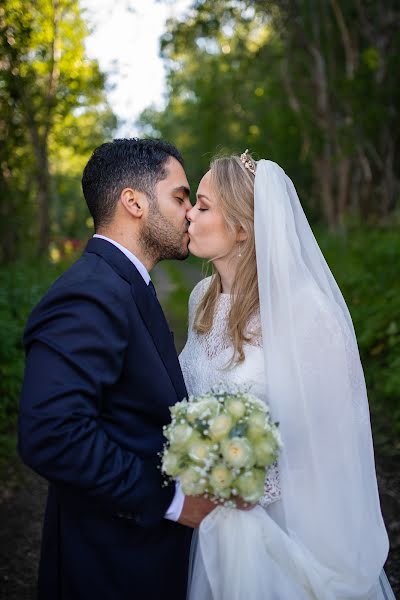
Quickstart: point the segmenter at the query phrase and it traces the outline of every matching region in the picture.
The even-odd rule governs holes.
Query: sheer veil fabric
[[[388,552],[388,539],[381,513],[377,487],[369,413],[365,383],[352,321],[344,299],[320,250],[303,211],[293,184],[278,164],[262,159],[257,163],[254,202],[256,250],[267,401],[274,419],[278,422],[284,444],[279,461],[281,500],[266,511],[259,506],[248,512],[218,508],[203,521],[199,529],[188,599],[193,600],[311,600],[380,600],[394,597],[382,571]]]

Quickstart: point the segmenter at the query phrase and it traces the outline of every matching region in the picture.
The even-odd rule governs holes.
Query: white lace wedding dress
[[[212,278],[208,277],[199,282],[192,291],[189,301],[189,322],[187,342],[179,357],[188,393],[193,396],[208,392],[214,384],[223,383],[227,388],[242,384],[251,387],[251,391],[266,402],[266,391],[260,320],[259,316],[255,316],[249,321],[247,332],[251,340],[244,345],[245,361],[228,368],[227,367],[233,353],[233,347],[227,331],[227,321],[230,308],[230,294],[221,294],[218,300],[211,330],[206,334],[198,334],[192,329],[197,307]],[[269,574],[269,580],[274,582],[270,589],[265,590],[265,598],[269,600],[309,600],[310,596],[296,584],[291,581],[274,565],[264,565]],[[280,488],[278,467],[275,465],[268,470],[265,483],[265,496],[259,503],[279,526],[282,522],[280,504],[281,492]],[[374,594],[374,600],[394,600],[394,596],[383,570],[379,584],[381,589]],[[201,600],[213,597],[209,590],[201,596]],[[196,551],[197,536],[195,533],[192,553]]]
[[[212,328],[207,334],[199,335],[192,329],[197,307],[210,282],[211,276],[199,282],[192,291],[189,302],[189,323],[187,343],[181,353],[179,358],[187,389],[189,394],[196,395],[207,393],[214,384],[223,383],[229,388],[235,385],[249,385],[254,395],[265,401],[265,390],[264,365],[259,315],[249,320],[248,331],[252,341],[245,345],[245,361],[230,368],[226,368],[233,354],[233,348],[226,329],[226,325],[230,306],[230,294],[220,294],[217,305]],[[278,468],[274,466],[268,470],[265,486],[265,495],[260,504],[266,506],[279,499],[280,493]]]

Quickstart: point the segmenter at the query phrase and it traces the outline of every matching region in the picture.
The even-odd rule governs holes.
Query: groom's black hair
[[[112,219],[121,191],[125,188],[129,187],[144,193],[151,199],[154,199],[154,192],[156,184],[167,176],[166,163],[173,156],[183,167],[183,158],[175,146],[165,140],[132,138],[130,139],[117,139],[103,144],[95,149],[83,172],[82,183],[82,189],[88,207],[94,221],[95,230],[108,224]]]

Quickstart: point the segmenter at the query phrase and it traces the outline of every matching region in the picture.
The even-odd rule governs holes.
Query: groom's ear
[[[122,190],[120,197],[120,202],[123,208],[132,216],[139,219],[147,212],[148,204],[148,200],[145,194],[131,188],[126,188]]]

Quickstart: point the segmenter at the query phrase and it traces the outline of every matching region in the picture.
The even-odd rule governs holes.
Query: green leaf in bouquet
[[[231,430],[229,434],[229,438],[231,439],[237,437],[241,438],[246,436],[247,428],[247,424],[243,422],[241,423],[237,423]]]
[[[205,433],[204,432],[208,431],[209,427],[209,425],[208,421],[198,418],[197,418],[193,424],[193,426],[194,430],[198,432],[203,436],[205,437]]]

